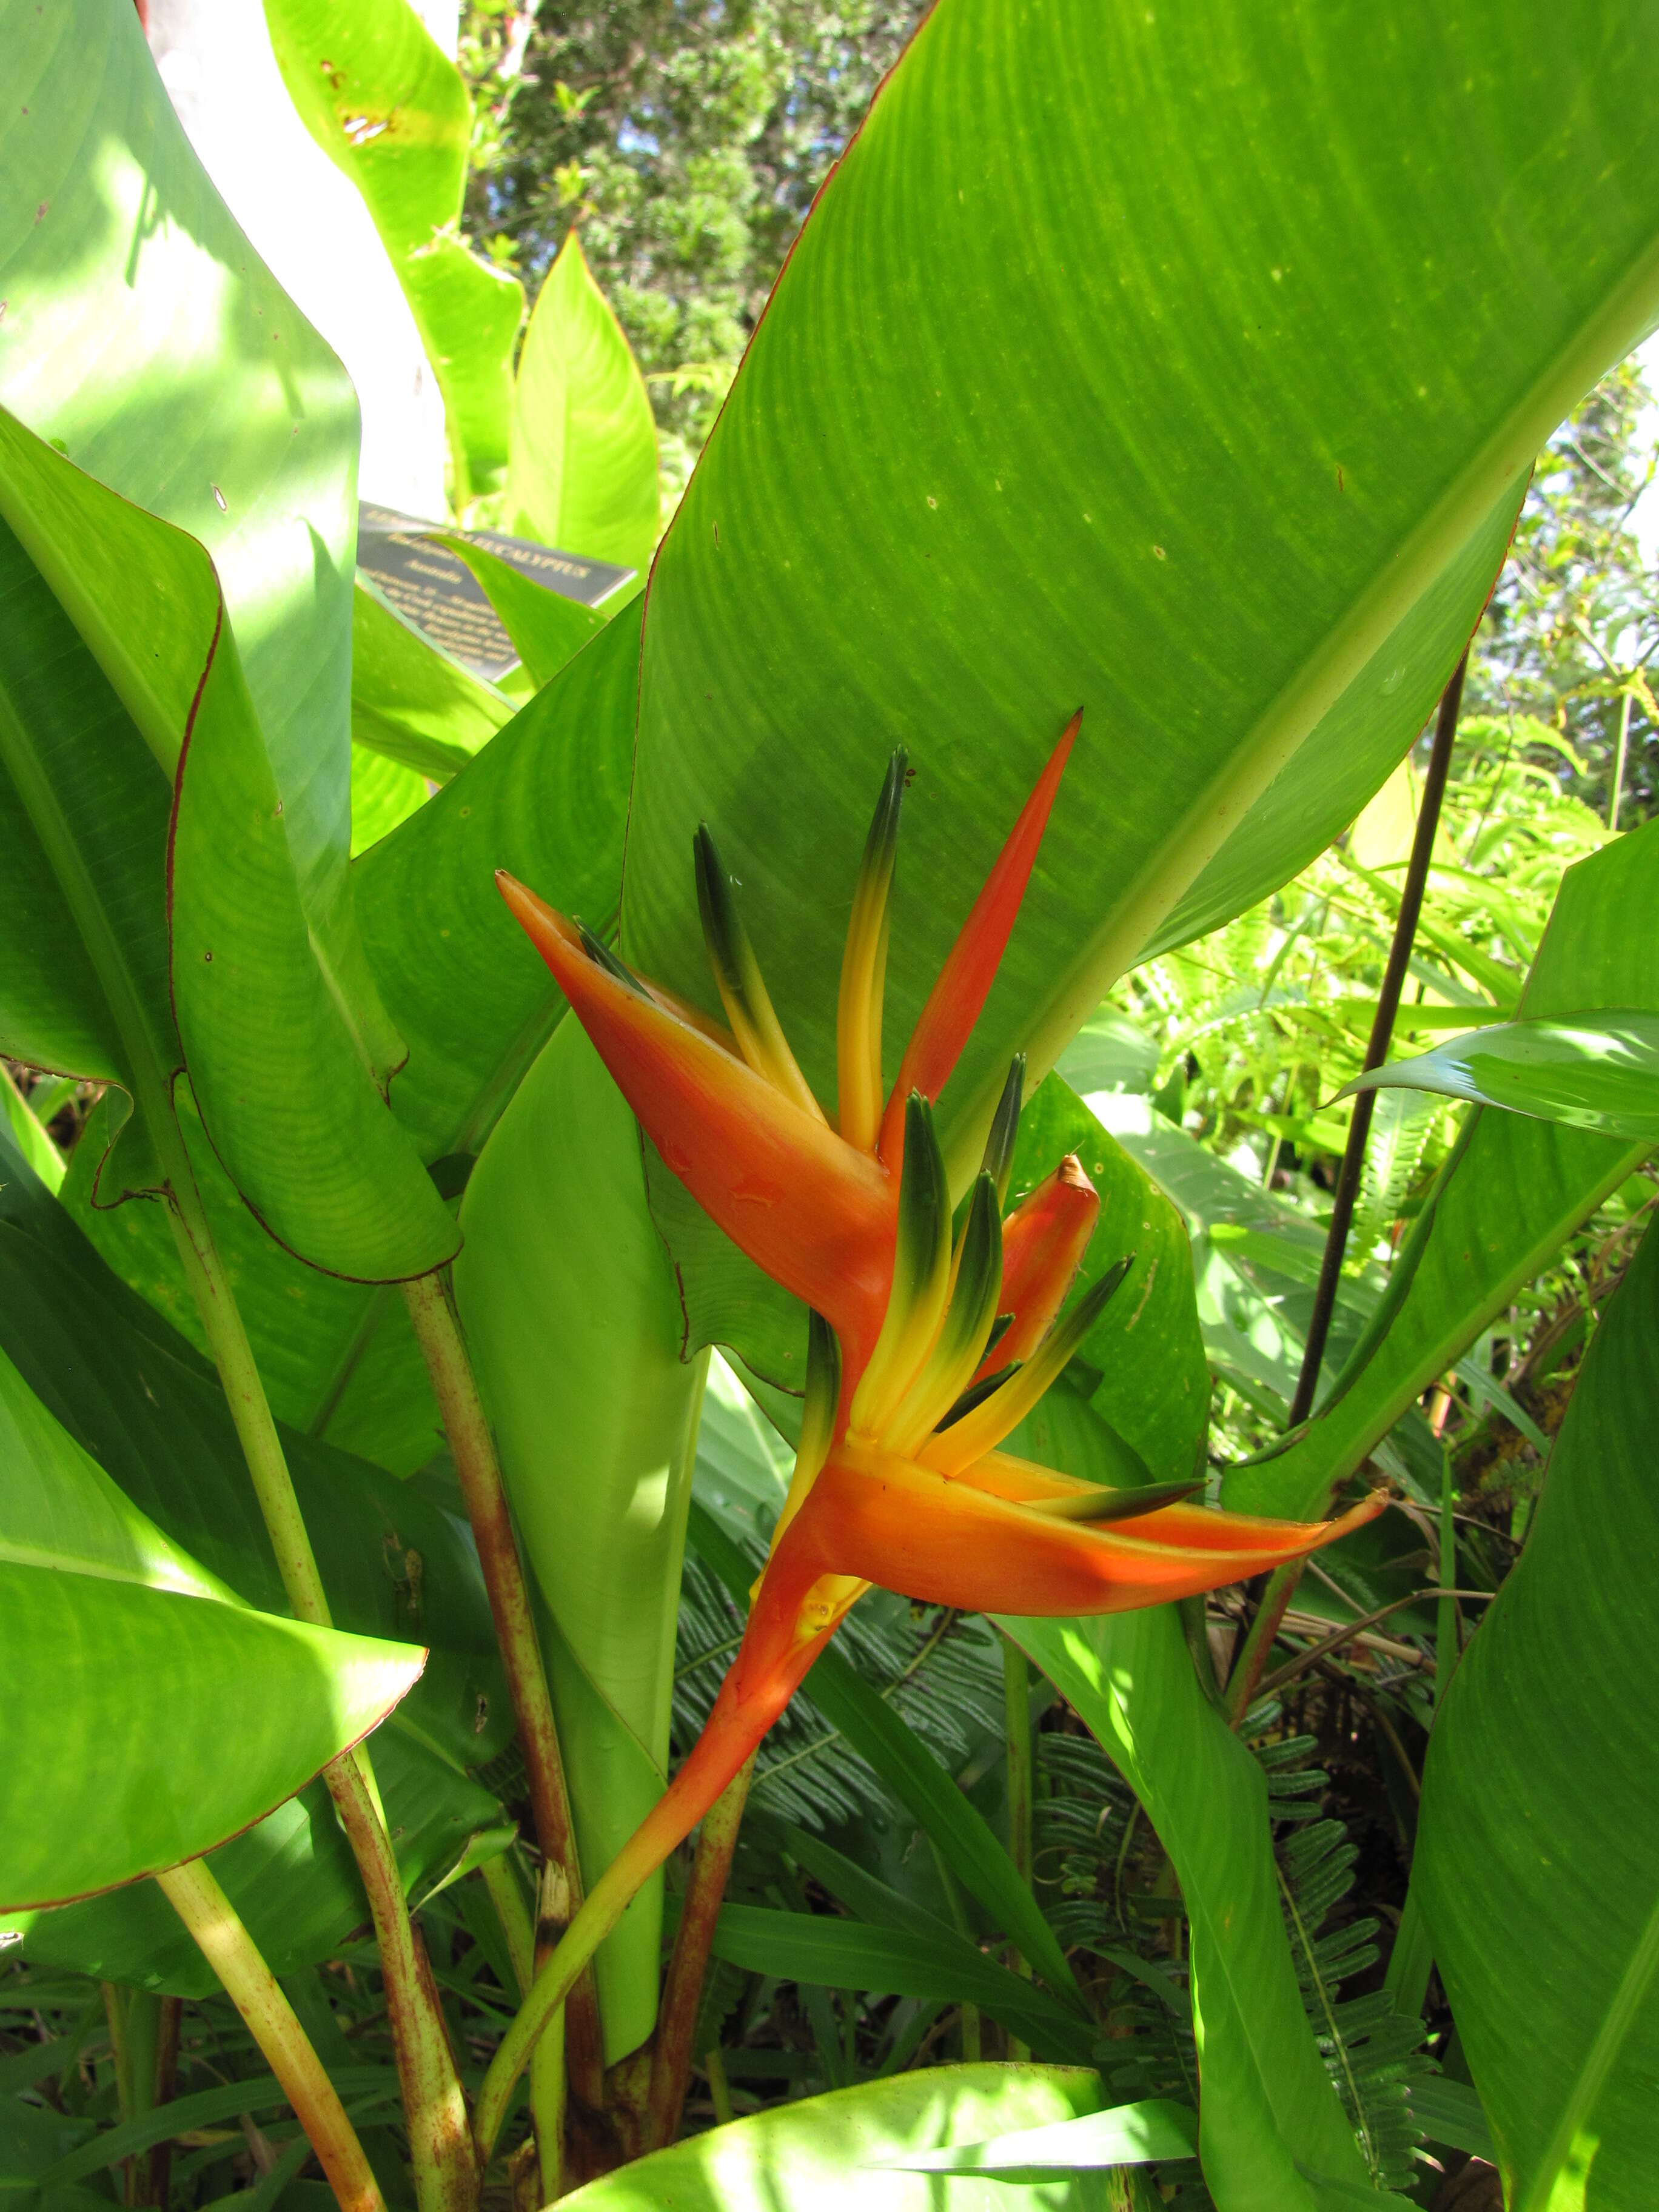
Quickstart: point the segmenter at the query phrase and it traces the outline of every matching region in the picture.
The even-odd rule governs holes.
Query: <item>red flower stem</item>
[[[226,1990],[284,2090],[343,2212],[386,2212],[383,2199],[352,2124],[284,1994],[205,1863],[198,1859],[155,1877]]]
[[[677,2137],[694,2053],[692,2047],[717,1918],[723,1901],[755,1763],[753,1753],[704,1817],[659,2009],[653,2057],[646,2130],[647,2149],[665,2147]]]
[[[583,1886],[559,1741],[526,1581],[495,1445],[447,1285],[441,1274],[429,1274],[402,1287],[453,1451],[488,1594],[526,1763],[538,1844],[544,1859],[562,1878],[566,1919],[582,1905]],[[568,2000],[567,2045],[572,2083],[577,2095],[595,2110],[603,2103],[603,2045],[596,1990],[591,1969],[584,1969]]]

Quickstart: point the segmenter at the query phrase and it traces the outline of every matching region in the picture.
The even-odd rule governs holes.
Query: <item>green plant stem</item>
[[[485,1583],[526,1767],[537,1840],[545,1862],[558,1868],[564,1883],[565,1919],[582,1904],[583,1885],[560,1745],[528,1588],[495,1445],[447,1280],[440,1273],[403,1285],[404,1297],[450,1443]],[[566,2002],[568,2057],[575,2093],[596,2110],[603,2101],[603,2043],[594,1978],[586,1968]]]
[[[534,1922],[511,1863],[511,1852],[485,1861],[477,1870],[500,1920],[520,1998],[527,1994],[534,1976]]]
[[[632,1899],[644,1878],[625,1855],[616,1859],[589,1893],[547,1961],[538,1966],[532,1988],[494,2055],[479,2092],[474,2116],[474,2135],[481,2163],[488,2161],[504,2120],[513,2089],[538,2040],[581,1972]]]
[[[735,2117],[721,2050],[716,2045],[705,2055],[704,2063],[717,2124],[729,2124]]]
[[[564,2034],[548,2030],[532,2052],[530,2070],[530,2102],[544,2204],[554,2202],[561,2192],[565,2091]],[[508,1853],[486,1862],[479,1870],[502,1928],[520,2001],[529,1993],[538,1965],[536,1925]]]
[[[331,1762],[323,1774],[365,1885],[375,1929],[403,2095],[419,2212],[471,2212],[478,2191],[464,2097],[435,1990],[411,1923],[368,1753],[361,1746]],[[220,1259],[177,1121],[166,1108],[146,1115],[169,1184],[169,1218],[247,1462],[289,1599],[299,1618],[319,1627],[331,1626],[331,1616],[281,1443],[243,1322]]]
[[[531,2053],[529,2066],[529,2100],[534,2130],[543,2205],[556,2203],[563,2190],[563,2138],[567,2079],[566,2050],[568,2004],[556,2014]]]
[[[285,1457],[247,1335],[221,1262],[178,1124],[169,1111],[163,1129],[151,1128],[167,1176],[171,1202],[167,1210],[189,1286],[198,1308],[276,1555],[285,1592],[298,1618],[316,1626],[331,1626],[330,1610]]]
[[[1033,1749],[1029,1666],[1024,1652],[1006,1635],[1001,1637],[1004,1685],[1006,1758],[1010,1858],[1028,1889],[1033,1879]],[[1010,2033],[1007,2042],[1007,2057],[1017,2062],[1030,2059],[1030,2047]],[[1008,1960],[1013,1971],[1030,1979],[1030,1966],[1016,1948]]]
[[[653,2054],[646,2124],[647,2149],[666,2147],[678,2135],[692,2062],[695,2033],[716,1923],[726,1889],[755,1764],[753,1754],[704,1816],[660,2005]]]
[[[343,2212],[386,2212],[384,2202],[357,2136],[292,2008],[206,1863],[198,1859],[155,1877],[217,1976],[279,2081],[318,2157]]]
[[[149,1991],[105,1982],[100,1985],[110,2032],[119,2112],[124,2123],[146,2116],[163,2097],[157,2095],[163,2069],[163,2008],[173,2008],[175,2050],[177,1999],[164,1999]],[[149,2151],[135,2154],[124,2160],[124,2203],[130,2208],[156,2202],[148,2192],[156,2146]],[[173,2065],[169,2062],[165,2070],[170,2082]]]

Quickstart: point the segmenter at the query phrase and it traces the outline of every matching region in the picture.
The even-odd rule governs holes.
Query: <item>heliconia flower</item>
[[[665,1794],[593,1888],[493,2062],[478,2109],[478,2139],[487,2153],[533,2039],[623,1907],[743,1768],[848,1612],[872,1585],[960,1609],[1051,1617],[1106,1613],[1196,1595],[1306,1556],[1380,1511],[1380,1494],[1324,1524],[1267,1521],[1187,1503],[1199,1481],[1112,1489],[1045,1468],[1000,1449],[1080,1346],[1133,1263],[1122,1258],[1060,1314],[1098,1219],[1099,1199],[1077,1158],[1069,1156],[1003,1221],[1022,1097],[1024,1060],[1012,1064],[957,1231],[931,1109],[981,1008],[1010,933],[1077,725],[1073,722],[1022,813],[933,989],[884,1105],[881,1085],[881,1002],[904,756],[895,755],[870,833],[847,940],[837,1012],[838,1128],[832,1130],[788,1049],[707,827],[695,841],[700,914],[729,1030],[631,974],[592,938],[506,877],[501,887],[665,1162],[737,1243],[811,1309],[803,1422],[793,1473],[738,1652],[701,1735]]]

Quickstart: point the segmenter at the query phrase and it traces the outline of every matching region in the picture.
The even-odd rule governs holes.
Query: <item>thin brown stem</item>
[[[1488,1601],[1497,1593],[1444,1589],[1437,1585],[1402,1596],[1342,1626],[1267,1675],[1258,1685],[1257,1696],[1269,1695],[1397,1610],[1433,1597],[1442,1601],[1461,1599]]]
[[[704,1817],[661,2002],[653,2055],[647,2121],[647,2148],[666,2147],[678,2134],[694,2051],[695,2032],[718,1916],[725,1893],[755,1763],[752,1754]]]
[[[556,1723],[527,1585],[495,1448],[447,1282],[439,1273],[404,1285],[405,1300],[449,1439],[481,1565],[526,1763],[537,1841],[545,1861],[559,1869],[564,1883],[565,1923],[583,1902],[582,1879]],[[576,2095],[596,2110],[603,2100],[603,2045],[594,1978],[586,1968],[567,1999],[567,2057]]]
[[[1439,703],[1435,735],[1390,948],[1364,1062],[1367,1073],[1386,1061],[1411,957],[1448,779],[1467,667],[1467,651],[1455,671]],[[1368,1090],[1357,1097],[1340,1171],[1298,1383],[1288,1418],[1291,1428],[1309,1418],[1316,1395],[1377,1096]]]
[[[158,2109],[172,2102],[176,2093],[183,2002],[177,1996],[161,1998],[155,2041],[152,2107]],[[138,2206],[147,2208],[165,2207],[169,2201],[173,2145],[170,2140],[152,2146],[137,2172],[135,2201]]]
[[[1440,700],[1431,755],[1391,943],[1364,1063],[1368,1073],[1386,1061],[1409,965],[1449,775],[1468,662],[1467,648]],[[1375,1109],[1376,1091],[1365,1091],[1357,1097],[1335,1190],[1302,1364],[1287,1425],[1293,1430],[1310,1416],[1319,1382]],[[1226,1693],[1226,1707],[1236,1727],[1252,1702],[1269,1653],[1299,1577],[1300,1565],[1277,1568],[1267,1582],[1251,1625],[1235,1660]]]
[[[197,1859],[155,1878],[212,1967],[278,2080],[318,2158],[343,2212],[386,2212],[384,2202],[356,2133],[288,2000],[205,1863]]]

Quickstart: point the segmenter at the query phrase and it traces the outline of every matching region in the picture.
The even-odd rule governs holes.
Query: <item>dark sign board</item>
[[[520,658],[471,570],[443,544],[444,538],[460,539],[487,550],[547,590],[596,608],[634,578],[635,570],[569,554],[492,531],[460,532],[366,502],[359,507],[358,566],[399,613],[447,652],[489,681],[498,680]]]

